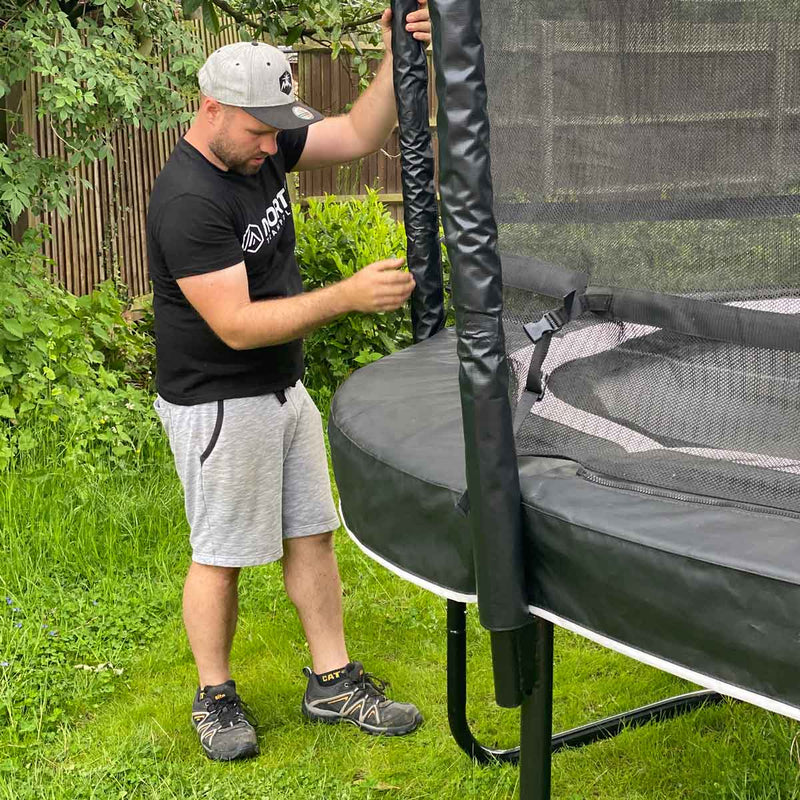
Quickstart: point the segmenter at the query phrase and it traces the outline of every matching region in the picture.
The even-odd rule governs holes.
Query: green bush
[[[124,319],[125,304],[111,281],[103,284],[88,296],[77,298],[48,280],[41,251],[40,233],[29,231],[20,245],[0,231],[0,465],[0,469],[27,457],[88,464],[111,468],[129,465],[147,454],[160,440],[151,435],[157,422],[151,407],[152,339]]]
[[[29,231],[20,245],[0,232],[0,469],[23,464],[74,463],[97,469],[132,468],[164,446],[159,424],[151,406],[153,394],[154,348],[151,333],[152,313],[148,303],[139,323],[125,321],[126,301],[111,281],[102,284],[90,295],[77,298],[49,280],[41,250],[41,232]],[[406,253],[404,226],[395,222],[373,191],[364,201],[338,202],[335,197],[310,202],[307,209],[295,209],[298,261],[307,290],[337,282],[371,262]],[[350,314],[307,336],[305,385],[325,411],[336,388],[355,369],[412,343],[408,307],[395,312],[370,315]]]
[[[350,276],[359,268],[378,260],[406,255],[406,240],[404,226],[394,221],[381,202],[377,192],[369,191],[366,199],[341,202],[334,196],[327,197],[322,201],[310,200],[306,209],[295,208],[296,246],[297,261],[307,290],[331,284]],[[320,407],[326,409],[335,390],[353,370],[409,345],[412,339],[409,310],[407,306],[395,312],[369,315],[349,314],[310,334],[305,341],[305,372],[304,383]],[[444,260],[447,253],[442,249]]]

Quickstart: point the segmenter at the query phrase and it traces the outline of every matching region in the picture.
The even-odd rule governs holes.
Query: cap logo
[[[298,106],[296,106],[291,109],[295,116],[302,120],[312,120],[314,117],[313,113],[306,109]]]
[[[290,95],[292,90],[292,77],[290,71],[285,71],[281,76],[279,80],[280,91],[287,95]]]

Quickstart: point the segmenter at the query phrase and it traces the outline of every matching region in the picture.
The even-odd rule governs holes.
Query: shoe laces
[[[353,681],[359,688],[365,692],[368,696],[377,698],[383,701],[387,700],[385,691],[390,685],[388,681],[385,681],[365,671],[361,676]]]
[[[215,714],[218,721],[223,726],[227,725],[232,727],[241,721],[245,721],[255,727],[257,723],[254,714],[248,705],[236,694],[216,700],[210,700],[208,706],[209,711],[213,714]]]

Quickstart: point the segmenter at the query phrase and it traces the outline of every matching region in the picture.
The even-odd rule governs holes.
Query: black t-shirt
[[[302,340],[239,352],[224,344],[186,299],[175,280],[245,263],[251,301],[298,295],[303,287],[294,253],[295,237],[291,206],[285,177],[302,155],[308,128],[279,133],[277,154],[267,158],[258,173],[248,177],[217,168],[182,138],[156,180],[150,199],[147,220],[147,235],[150,276],[153,283],[157,366],[157,392],[169,402],[185,405],[270,393],[288,387],[301,379],[303,369]]]

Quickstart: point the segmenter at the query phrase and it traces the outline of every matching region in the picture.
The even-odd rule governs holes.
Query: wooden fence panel
[[[104,161],[80,166],[76,172],[80,186],[69,204],[69,214],[62,219],[55,211],[38,218],[28,212],[15,228],[17,233],[40,222],[48,224],[52,236],[44,245],[44,253],[51,261],[51,276],[76,295],[87,293],[99,282],[115,277],[127,286],[131,295],[138,296],[150,291],[147,267],[145,222],[148,199],[155,179],[184,130],[180,128],[147,130],[130,126],[112,131],[109,142],[114,154],[114,165]],[[33,75],[21,86],[20,123],[15,129],[32,137],[40,156],[66,157],[65,147],[47,118],[38,119],[36,115],[36,98],[42,81],[38,75]],[[227,27],[217,36],[210,35],[199,22],[194,22],[207,52],[239,39],[235,27]]]
[[[69,204],[69,214],[64,219],[54,212],[36,218],[29,212],[16,228],[20,230],[43,221],[50,227],[51,237],[44,245],[44,253],[52,262],[52,276],[70,291],[79,294],[87,293],[99,282],[114,277],[126,285],[133,297],[149,292],[145,226],[147,203],[155,179],[184,130],[179,128],[146,131],[141,128],[126,127],[114,131],[109,138],[115,160],[113,165],[103,162],[82,166],[76,171],[81,184]],[[354,164],[303,173],[298,179],[300,196],[322,197],[326,194],[363,195],[365,185],[383,191],[388,206],[396,218],[402,218],[402,203],[398,138],[395,131],[383,151]],[[358,95],[358,79],[352,72],[346,56],[334,63],[327,51],[320,48],[301,49],[297,65],[300,97],[326,114],[342,112]],[[39,155],[65,157],[65,147],[48,120],[36,118],[36,99],[42,80],[35,75],[22,85],[21,124],[15,127],[33,138]],[[219,36],[212,36],[196,22],[206,53],[238,39],[235,26],[226,27]]]

